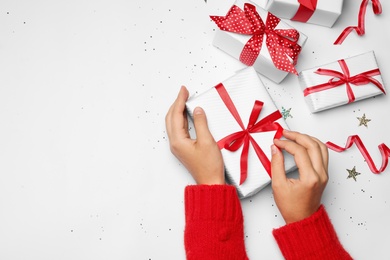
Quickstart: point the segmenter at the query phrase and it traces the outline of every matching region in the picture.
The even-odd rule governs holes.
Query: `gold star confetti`
[[[364,113],[362,117],[357,117],[357,118],[359,121],[359,126],[365,125],[363,126],[368,127],[367,123],[371,121],[371,119],[366,118],[365,114]]]
[[[358,172],[356,172],[356,167],[354,166],[352,170],[346,169],[347,170],[349,174],[347,178],[348,180],[348,178],[352,178],[356,181],[357,181],[356,178],[356,176],[362,174]]]
[[[289,117],[293,118],[293,117],[290,113],[290,112],[292,108],[287,109],[287,111],[282,105],[282,110],[281,115],[282,113],[283,119],[285,119],[286,121],[287,117]]]

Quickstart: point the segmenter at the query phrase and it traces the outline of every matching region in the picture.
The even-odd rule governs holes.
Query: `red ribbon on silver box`
[[[240,179],[240,185],[246,180],[247,176],[249,145],[251,143],[260,161],[271,178],[271,165],[269,160],[260,147],[250,134],[255,133],[272,131],[276,131],[273,139],[279,139],[282,135],[283,127],[275,121],[282,117],[281,113],[277,110],[257,122],[256,122],[260,114],[263,107],[263,102],[256,100],[253,107],[247,127],[245,127],[239,114],[234,104],[224,86],[221,82],[215,88],[226,106],[236,121],[240,126],[242,130],[231,134],[223,138],[217,142],[220,149],[225,149],[233,152],[238,150],[242,145],[243,147],[240,159],[240,166],[241,170]]]

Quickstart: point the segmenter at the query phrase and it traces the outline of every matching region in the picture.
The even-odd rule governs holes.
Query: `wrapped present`
[[[277,83],[279,83],[290,73],[298,74],[294,66],[297,62],[302,47],[306,41],[307,37],[272,14],[266,11],[260,7],[246,2],[236,1],[235,5],[231,7],[226,16],[211,16],[211,19],[216,23],[220,30],[217,30],[213,41],[213,45],[249,66],[253,66],[256,71]]]
[[[282,130],[287,127],[280,113],[275,106],[254,69],[250,67],[240,71],[233,76],[198,96],[190,97],[186,104],[187,110],[191,118],[194,108],[198,106],[202,107],[206,114],[209,128],[221,151],[224,161],[226,177],[227,181],[236,187],[240,198],[252,196],[268,184],[271,180],[270,162],[271,156],[271,147],[274,138],[281,138]],[[296,168],[292,155],[285,154],[285,165],[286,173]]]
[[[266,9],[270,12],[281,18],[290,19],[294,21],[304,22],[330,27],[332,27],[342,12],[343,0],[269,0]],[[251,0],[255,2],[260,0]]]
[[[299,75],[299,81],[305,97],[306,102],[313,113],[339,106],[378,95],[386,93],[380,71],[377,64],[374,52],[372,51],[324,65],[317,68],[302,71]]]

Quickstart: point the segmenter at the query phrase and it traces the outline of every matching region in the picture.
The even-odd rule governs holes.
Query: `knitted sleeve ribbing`
[[[241,260],[248,259],[245,250],[243,226],[243,218],[241,206],[237,194],[236,190],[233,186],[225,185],[196,185],[192,186],[187,186],[185,190],[185,218],[186,222],[184,238],[186,254],[188,260],[200,259],[205,260]]]
[[[273,231],[273,234],[277,242],[282,253],[287,260],[313,260],[311,259],[320,260],[341,260],[352,259],[340,243],[333,226],[323,205],[321,205],[318,211],[311,216],[301,221],[289,224]]]

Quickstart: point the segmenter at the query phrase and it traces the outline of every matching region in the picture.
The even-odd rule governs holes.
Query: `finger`
[[[286,138],[295,142],[305,148],[311,160],[312,165],[314,169],[317,173],[321,173],[325,170],[322,152],[319,143],[310,136],[308,135],[290,131],[284,131],[283,134]]]
[[[285,173],[284,160],[283,154],[275,145],[271,145],[271,156],[272,154],[271,163],[271,168],[272,184],[275,185],[280,185],[286,182],[287,178]]]
[[[211,134],[208,127],[206,115],[203,109],[199,107],[196,107],[193,112],[194,124],[196,134],[198,143],[199,142],[208,141],[214,141],[214,139]]]
[[[188,98],[189,94],[187,89],[183,86],[182,86],[175,101],[172,105],[168,113],[167,118],[168,131],[169,131],[171,137],[178,137],[180,138],[189,136],[188,131],[188,125],[187,118],[185,112],[185,105],[186,101]]]
[[[323,164],[326,171],[327,174],[328,169],[329,155],[327,146],[322,142],[318,139],[314,137],[312,137],[318,144],[320,147],[321,152],[323,160]]]
[[[274,143],[278,148],[286,150],[289,153],[294,156],[294,159],[299,170],[300,177],[304,179],[309,179],[313,173],[314,168],[312,164],[311,159],[306,149],[306,148],[295,142],[294,141],[286,140],[274,139]]]

